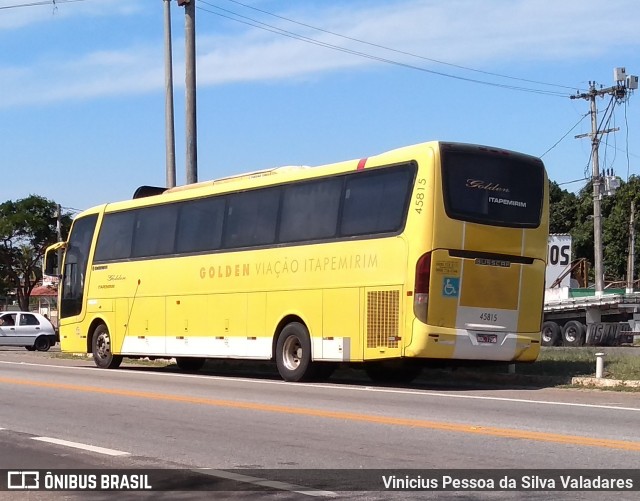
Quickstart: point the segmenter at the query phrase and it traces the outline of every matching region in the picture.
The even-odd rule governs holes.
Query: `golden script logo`
[[[483,180],[475,179],[467,179],[466,187],[486,190],[496,192],[507,193],[511,192],[509,188],[503,187],[498,183],[491,182],[487,182]]]

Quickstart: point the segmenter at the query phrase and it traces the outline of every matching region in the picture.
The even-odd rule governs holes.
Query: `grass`
[[[517,372],[521,374],[548,376],[565,376],[569,377],[584,376],[595,376],[596,353],[605,352],[604,365],[604,376],[609,379],[626,380],[640,380],[640,353],[636,353],[637,348],[619,348],[611,349],[599,347],[589,347],[575,348],[555,347],[553,348],[543,348],[537,361],[532,364],[522,364],[517,366]]]

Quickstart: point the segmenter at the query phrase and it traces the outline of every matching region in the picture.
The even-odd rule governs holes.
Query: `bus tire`
[[[561,341],[561,330],[557,323],[551,321],[547,321],[542,324],[541,341],[542,346],[557,346]]]
[[[567,322],[562,329],[562,334],[563,344],[566,346],[572,346],[574,347],[583,346],[585,342],[585,329],[582,323],[575,320]]]
[[[293,322],[286,325],[282,330],[278,338],[276,345],[276,363],[279,374],[286,381],[295,382],[313,379],[314,375],[313,364],[311,358],[311,343],[308,329],[302,324],[298,322]]]
[[[40,336],[35,340],[34,347],[39,351],[40,351],[44,352],[49,350],[51,346],[51,343],[49,339],[45,336]]]
[[[204,365],[206,359],[197,357],[176,357],[176,363],[179,369],[184,371],[191,372],[196,372],[200,370]]]
[[[111,369],[115,369],[119,367],[122,361],[122,356],[113,355],[111,351],[111,341],[109,332],[107,328],[104,324],[99,324],[94,331],[92,339],[92,352],[95,365],[100,368]]]

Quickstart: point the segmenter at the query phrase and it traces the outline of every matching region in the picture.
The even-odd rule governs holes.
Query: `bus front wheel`
[[[95,365],[101,368],[114,369],[119,367],[122,361],[122,356],[113,355],[111,348],[111,341],[109,332],[107,328],[103,323],[95,329],[92,340],[92,352]]]
[[[276,363],[278,371],[282,378],[286,381],[294,382],[312,379],[313,375],[313,366],[311,358],[311,343],[309,333],[307,329],[303,324],[296,322],[292,322],[285,326],[278,338],[276,346]]]

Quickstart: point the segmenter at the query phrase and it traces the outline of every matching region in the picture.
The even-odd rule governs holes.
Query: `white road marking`
[[[29,437],[33,440],[65,446],[89,451],[111,456],[129,456],[131,453],[122,451],[100,447],[90,445],[81,443],[68,441],[49,437]]]
[[[347,391],[356,391],[401,394],[408,394],[418,396],[426,396],[442,398],[479,400],[562,406],[640,412],[640,407],[628,407],[609,405],[551,401],[528,399],[455,394],[443,392],[424,391],[419,389],[404,389],[382,388],[367,386],[335,385],[320,383],[293,383],[282,381],[218,376],[190,374],[139,372],[135,375],[154,377],[196,378],[206,380],[217,380],[235,383],[248,383],[270,385],[291,385],[296,387],[309,386],[314,388]],[[95,367],[73,367],[22,362],[0,361],[0,364],[24,365],[69,370],[98,371],[106,370]],[[125,375],[130,376],[131,372],[121,371],[109,373],[115,375]]]
[[[193,471],[198,473],[255,485],[267,487],[284,491],[294,492],[299,494],[317,497],[337,497],[336,492],[319,490],[284,482],[271,480],[227,471],[211,469],[194,469]]]

